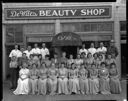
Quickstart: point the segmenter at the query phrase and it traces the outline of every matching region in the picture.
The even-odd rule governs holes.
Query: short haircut
[[[117,66],[116,65],[115,63],[111,63],[110,66],[111,67],[113,65]]]
[[[105,62],[101,62],[100,66],[101,65],[103,65],[103,63],[106,67],[106,63]]]

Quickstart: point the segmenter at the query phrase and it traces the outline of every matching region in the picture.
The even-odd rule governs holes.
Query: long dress
[[[29,73],[29,69],[25,68],[22,68],[19,72],[20,78],[19,76],[17,88],[16,89],[13,93],[16,95],[23,94],[28,94],[29,92],[29,77],[28,79]],[[22,79],[21,80],[21,78],[22,78]]]
[[[58,71],[59,75],[58,82],[58,92],[59,94],[63,93],[64,94],[68,94],[68,81],[67,74],[68,72],[66,68],[62,68],[64,69],[60,68]]]
[[[36,69],[31,69],[30,72],[30,77],[29,81],[30,85],[30,93],[32,90],[32,94],[34,94],[38,91],[37,87],[38,79],[38,70]]]
[[[54,95],[56,93],[57,89],[57,76],[58,70],[56,68],[52,69],[54,68],[50,68],[48,72],[49,77],[48,80],[48,87],[50,88],[48,88],[50,92],[51,95]]]
[[[46,95],[47,91],[47,77],[48,73],[47,75],[47,69],[45,68],[42,69],[42,67],[39,71],[39,75],[38,84],[38,94]]]
[[[69,94],[74,93],[79,94],[80,92],[79,93],[80,89],[79,84],[78,73],[78,69],[74,69],[74,70],[71,69],[69,73],[69,86],[68,84],[69,90]]]
[[[97,94],[99,91],[99,80],[97,76],[98,76],[98,70],[96,69],[91,69],[90,72],[89,85],[89,93],[92,94]]]
[[[110,69],[110,73],[109,71],[110,77],[110,89],[111,93],[116,94],[122,93],[120,92],[122,91],[120,81],[118,77],[118,73],[117,68],[113,68],[115,69]]]
[[[89,72],[89,76],[90,75],[91,65],[93,62],[93,58],[87,58],[86,61],[86,67]]]
[[[82,94],[88,94],[89,92],[88,77],[87,79],[88,73],[89,72],[85,69],[80,69],[79,72],[79,80],[80,90]]]
[[[100,76],[99,80],[100,90],[101,94],[110,94],[110,91],[109,78],[108,79],[109,74],[108,69],[104,68],[101,68],[99,71],[99,76]]]

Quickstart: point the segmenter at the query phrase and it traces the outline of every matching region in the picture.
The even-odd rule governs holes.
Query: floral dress
[[[122,91],[120,81],[118,76],[119,76],[117,69],[118,68],[113,68],[115,69],[110,69],[110,73],[109,71],[110,77],[110,89],[111,93],[116,94],[122,93],[120,92]]]

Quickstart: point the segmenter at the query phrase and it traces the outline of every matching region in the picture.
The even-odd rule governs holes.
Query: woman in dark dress
[[[119,72],[118,71],[115,63],[111,63],[110,66],[109,75],[110,73],[110,90],[112,94],[117,94],[121,93],[122,89],[121,91],[121,86],[119,78]]]

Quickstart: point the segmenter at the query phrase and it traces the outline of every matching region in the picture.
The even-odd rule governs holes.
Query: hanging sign
[[[57,19],[64,18],[103,18],[105,17],[110,18],[111,16],[111,6],[83,6],[79,7],[57,7],[47,8],[49,7],[42,8],[44,7],[40,8],[39,7],[37,8],[5,8],[5,19],[16,19],[14,20],[19,19],[47,19],[51,18],[54,19],[55,17],[55,19],[59,18]]]

